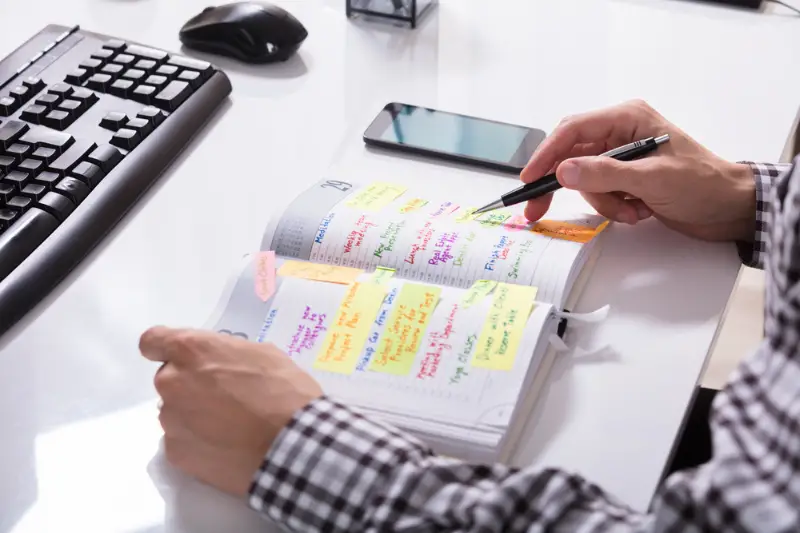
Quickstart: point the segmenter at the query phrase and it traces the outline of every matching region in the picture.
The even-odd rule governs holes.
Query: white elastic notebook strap
[[[594,311],[586,313],[574,313],[562,311],[554,311],[555,316],[559,319],[566,319],[570,326],[579,326],[589,324],[595,324],[604,321],[607,317],[610,310],[610,306],[606,305]],[[572,350],[564,341],[561,337],[554,333],[550,335],[549,342],[555,351],[560,353]],[[590,352],[575,346],[575,355],[585,355]],[[596,352],[605,349],[605,347],[600,349],[591,351]]]

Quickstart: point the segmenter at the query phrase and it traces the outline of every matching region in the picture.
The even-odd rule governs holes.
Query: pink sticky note
[[[255,284],[255,291],[261,300],[266,302],[275,293],[275,278],[276,274],[275,263],[275,251],[258,252],[256,259]]]

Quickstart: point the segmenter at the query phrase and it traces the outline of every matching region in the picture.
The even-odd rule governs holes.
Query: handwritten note
[[[325,323],[327,316],[325,313],[320,313],[314,312],[311,306],[306,305],[303,314],[300,319],[296,331],[292,336],[286,349],[288,356],[294,356],[313,349],[319,338],[327,329]]]
[[[389,204],[405,192],[407,188],[399,185],[382,182],[375,182],[359,192],[345,204],[350,207],[364,210],[372,212],[378,212]]]
[[[412,212],[417,211],[429,203],[428,201],[420,198],[417,198],[410,200],[398,209],[400,213],[405,214]]]
[[[382,285],[367,283],[353,283],[349,288],[329,328],[314,365],[315,369],[344,374],[349,374],[354,371],[358,357],[369,335],[371,325],[376,316],[386,294],[386,288]]]
[[[507,371],[512,369],[527,320],[533,307],[537,291],[536,287],[531,287],[500,283],[495,290],[490,311],[483,328],[478,338],[476,351],[472,362],[472,366],[486,369]]]
[[[466,309],[478,303],[495,289],[498,284],[498,282],[490,280],[477,280],[468,290],[461,301],[461,307]]]
[[[479,215],[476,219],[482,225],[488,227],[498,226],[501,225],[513,215],[509,211],[497,210]]]
[[[276,286],[275,275],[275,251],[266,251],[257,253],[255,261],[255,291],[259,298],[265,302],[269,300],[275,292]]]
[[[396,303],[387,323],[386,328],[382,334],[378,350],[370,362],[369,370],[397,375],[406,375],[410,372],[434,310],[440,299],[441,288],[416,284],[407,283],[402,288],[396,299]]]
[[[474,215],[475,211],[479,208],[475,207],[470,207],[463,210],[456,219],[456,223],[465,223],[473,221],[476,217],[481,215]]]
[[[378,266],[372,276],[371,281],[378,284],[384,284],[388,282],[395,274],[397,270],[394,269]]]
[[[605,221],[595,228],[562,221],[545,220],[541,220],[534,225],[531,231],[553,238],[571,241],[581,243],[586,243],[590,241],[607,227],[609,221]]]
[[[361,269],[300,261],[286,260],[278,271],[278,276],[288,277],[292,277],[340,284],[349,284],[354,282],[363,272]]]
[[[460,310],[459,304],[452,304],[445,322],[440,329],[433,331],[429,334],[429,339],[427,349],[425,349],[416,378],[420,380],[435,378],[441,366],[442,361],[452,349],[452,337],[455,327],[456,316]]]

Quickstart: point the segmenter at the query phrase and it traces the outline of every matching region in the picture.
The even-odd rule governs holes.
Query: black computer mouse
[[[180,30],[179,37],[184,46],[200,51],[229,56],[250,63],[269,63],[277,61],[284,61],[294,54],[308,35],[307,30],[296,18],[282,8],[272,5],[255,2],[239,2],[216,7],[209,7],[188,21]]]

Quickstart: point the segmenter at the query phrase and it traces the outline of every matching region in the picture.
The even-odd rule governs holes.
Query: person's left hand
[[[148,359],[165,363],[155,375],[155,386],[163,401],[159,418],[164,431],[164,446],[167,459],[180,470],[219,489],[238,496],[246,496],[254,475],[278,434],[298,411],[323,394],[319,384],[274,345],[253,343],[234,337],[206,332],[155,327],[145,332],[140,339],[140,352]]]

